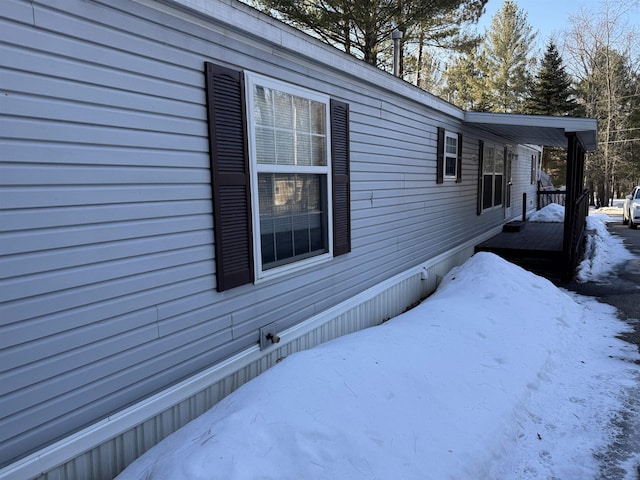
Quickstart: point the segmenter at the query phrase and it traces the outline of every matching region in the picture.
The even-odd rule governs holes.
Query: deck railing
[[[565,206],[566,198],[566,190],[537,190],[537,209],[539,210],[552,203],[555,203],[560,205]]]

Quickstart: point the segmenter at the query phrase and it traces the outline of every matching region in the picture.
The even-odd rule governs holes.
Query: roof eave
[[[597,150],[597,120],[592,118],[570,117],[531,115],[479,112],[465,112],[464,123],[483,129],[519,144],[536,144],[546,146],[567,146],[566,135],[575,133],[586,151]]]

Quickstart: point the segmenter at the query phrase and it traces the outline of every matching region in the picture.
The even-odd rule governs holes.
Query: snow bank
[[[532,222],[564,222],[565,207],[555,203],[552,203],[535,212],[528,217],[528,220]]]
[[[606,227],[606,223],[613,220],[607,215],[596,214],[587,217],[587,223],[586,227],[589,232],[587,236],[584,258],[577,270],[576,279],[581,282],[592,281],[601,281],[606,279],[615,266],[627,260],[634,258],[632,254],[625,248],[622,239],[619,237],[610,235]]]
[[[352,479],[541,478],[535,475],[561,472],[559,478],[585,478],[584,473],[598,471],[593,452],[607,443],[608,417],[619,407],[617,391],[626,378],[621,361],[609,357],[623,351],[622,342],[612,338],[622,327],[608,308],[593,301],[585,307],[549,282],[488,253],[478,253],[462,266],[448,273],[436,293],[416,308],[385,323],[293,355],[231,394],[209,411],[166,439],[132,464],[118,479]],[[604,381],[611,382],[604,400],[594,394]]]

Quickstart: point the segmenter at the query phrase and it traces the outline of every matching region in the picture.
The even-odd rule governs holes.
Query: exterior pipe
[[[392,32],[394,61],[393,59],[393,72],[394,76],[399,77],[401,76],[400,67],[400,41],[402,37],[402,32],[395,28]]]

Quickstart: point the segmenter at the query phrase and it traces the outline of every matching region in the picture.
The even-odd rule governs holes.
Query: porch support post
[[[577,255],[580,248],[579,244],[582,240],[582,233],[584,226],[584,218],[578,218],[579,215],[586,215],[582,208],[578,208],[577,202],[583,193],[584,173],[584,162],[585,154],[584,149],[575,133],[565,133],[568,139],[565,213],[563,237],[563,252],[566,262],[567,275],[571,275],[578,261]]]
[[[574,206],[576,197],[575,190],[575,179],[576,173],[575,169],[576,139],[574,133],[566,133],[568,139],[567,154],[566,186],[564,228],[563,235],[563,252],[565,259],[569,260],[571,248],[571,227],[574,214]]]

